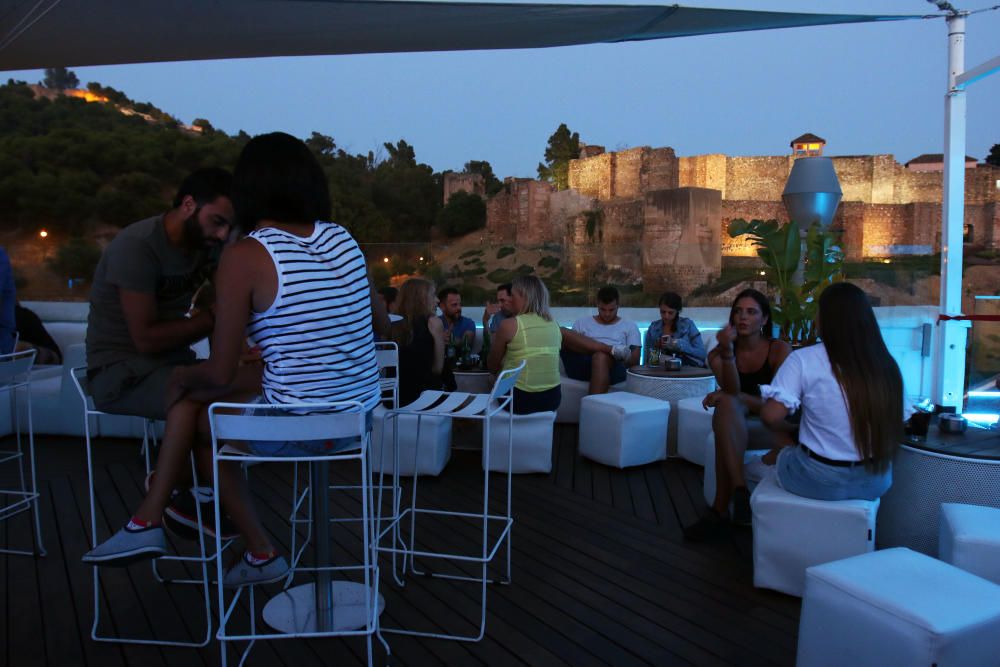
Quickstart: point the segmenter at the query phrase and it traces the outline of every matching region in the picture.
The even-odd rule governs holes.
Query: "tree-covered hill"
[[[124,93],[91,82],[87,90],[108,101],[94,102],[52,91],[37,95],[38,88],[11,80],[0,88],[0,226],[8,230],[17,229],[28,232],[45,227],[73,235],[86,234],[97,222],[121,226],[166,209],[179,182],[189,172],[201,166],[232,167],[240,149],[249,136],[241,132],[235,137],[214,129],[209,120],[198,119],[191,130],[154,106],[129,100]],[[314,132],[307,141],[328,174],[335,219],[348,227],[364,242],[427,241],[442,201],[442,178],[431,167],[417,162],[414,149],[404,141],[384,144],[386,155],[353,155],[337,147],[332,137]]]

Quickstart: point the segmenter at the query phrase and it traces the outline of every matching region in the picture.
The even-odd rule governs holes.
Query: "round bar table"
[[[879,548],[902,546],[936,557],[938,553],[938,537],[940,504],[947,502],[962,503],[1000,508],[1000,432],[970,427],[966,434],[943,434],[932,424],[926,438],[907,437],[902,443],[893,462],[893,485],[882,499],[878,515],[876,541]]]
[[[670,402],[671,408],[668,423],[667,448],[668,456],[677,456],[677,403],[680,399],[695,396],[704,396],[714,390],[716,385],[714,376],[709,369],[683,365],[679,371],[666,371],[662,367],[636,366],[627,370],[626,391]]]

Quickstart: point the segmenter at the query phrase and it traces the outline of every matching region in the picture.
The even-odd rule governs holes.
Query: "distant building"
[[[919,172],[940,172],[944,170],[944,158],[943,154],[922,154],[905,163],[905,167],[909,170]],[[975,168],[978,162],[976,158],[965,156],[965,169]]]
[[[442,203],[447,204],[452,195],[460,191],[478,195],[485,198],[485,182],[483,176],[477,173],[461,172],[449,172],[444,174],[443,188],[444,202]]]
[[[790,142],[793,157],[807,157],[822,156],[824,147],[826,144],[826,140],[818,136],[811,133],[806,133],[794,139]]]

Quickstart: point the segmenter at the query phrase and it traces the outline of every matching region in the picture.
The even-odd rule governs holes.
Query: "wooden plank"
[[[646,478],[646,471],[651,466],[645,466],[637,468],[632,468],[625,471],[629,489],[632,499],[633,512],[638,518],[657,523],[657,515]]]
[[[794,639],[767,637],[768,625],[752,623],[747,630],[741,626],[741,614],[735,614],[728,607],[687,588],[686,577],[677,578],[673,568],[668,568],[669,577],[650,571],[646,564],[638,565],[632,553],[627,547],[620,549],[614,542],[602,540],[598,552],[581,543],[574,530],[566,534],[558,524],[544,525],[526,535],[522,523],[515,544],[523,545],[525,541],[565,539],[567,544],[548,545],[554,551],[540,558],[543,563],[558,562],[563,572],[576,572],[570,565],[590,562],[585,572],[573,575],[580,583],[572,588],[577,599],[589,588],[598,588],[604,598],[613,600],[621,596],[622,614],[627,615],[630,609],[641,611],[640,618],[654,618],[655,614],[650,604],[657,606],[672,605],[671,616],[656,633],[669,633],[680,627],[686,639],[700,635],[702,648],[715,651],[719,640],[687,622],[684,615],[696,613],[702,608],[697,620],[709,629],[721,624],[733,626],[726,632],[737,635],[742,645],[727,649],[726,659],[752,664],[753,660],[742,657],[748,644],[763,653],[778,651],[774,657],[794,653]],[[603,552],[605,545],[624,555],[618,556]],[[546,580],[558,577],[557,573],[545,575]],[[538,516],[533,514],[531,521],[538,522]],[[636,602],[635,597],[648,599]]]

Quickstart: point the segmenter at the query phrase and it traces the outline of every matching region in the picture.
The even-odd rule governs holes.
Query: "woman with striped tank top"
[[[562,338],[559,326],[552,319],[549,309],[549,293],[543,282],[535,276],[521,276],[512,281],[511,308],[517,316],[504,320],[498,327],[488,360],[488,368],[495,373],[514,368],[525,360],[526,364],[516,383],[513,394],[513,412],[518,415],[557,410],[561,401],[561,389],[559,373],[559,354]]]
[[[307,145],[288,134],[276,133],[256,137],[244,147],[234,172],[233,201],[240,226],[251,234],[224,251],[216,277],[217,305],[210,360],[178,371],[168,392],[167,424],[154,479],[145,500],[127,526],[88,555],[89,563],[112,564],[140,557],[155,557],[166,553],[160,518],[193,443],[203,481],[210,478],[212,457],[208,441],[207,407],[213,401],[284,403],[358,401],[370,415],[380,397],[378,369],[374,349],[373,319],[382,319],[383,311],[373,316],[373,299],[365,261],[356,241],[340,226],[324,221],[331,213],[326,177]],[[225,573],[225,584],[232,586],[281,580],[289,570],[285,558],[278,554],[255,513],[245,480],[237,464],[220,463],[220,500],[245,541],[245,554]],[[247,450],[267,455],[305,455],[353,444],[324,442],[242,443]],[[247,337],[260,351],[262,367],[239,364]],[[388,329],[387,318],[378,323]]]

